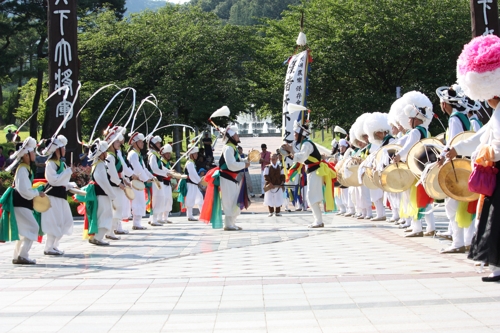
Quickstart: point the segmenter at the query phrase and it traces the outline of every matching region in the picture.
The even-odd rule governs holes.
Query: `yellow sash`
[[[336,174],[334,170],[332,170],[326,162],[322,160],[320,161],[312,156],[308,156],[308,161],[315,163],[319,163],[319,168],[315,171],[316,175],[322,177],[325,188],[324,198],[325,202],[325,211],[333,211],[335,208],[333,193],[333,184],[332,182],[335,177],[336,179]]]

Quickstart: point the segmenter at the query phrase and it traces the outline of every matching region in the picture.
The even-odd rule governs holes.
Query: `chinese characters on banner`
[[[498,2],[497,0],[471,0],[471,8],[472,30],[472,37],[482,36],[490,34],[499,35]]]
[[[290,113],[288,111],[288,103],[304,105],[306,98],[306,88],[308,61],[308,51],[304,51],[291,57],[289,60],[285,81],[283,103],[283,130],[282,132],[284,140],[293,140],[294,136],[293,127],[294,121],[299,119],[301,112],[297,111]]]
[[[64,91],[61,91],[48,101],[49,108],[47,116],[48,132],[51,136],[59,126],[68,112],[77,112],[79,107],[78,99],[72,111],[71,105],[77,95],[76,93],[78,84],[79,66],[77,52],[77,11],[76,0],[48,0],[48,23],[49,45],[49,87],[50,93],[65,85],[69,87],[69,93],[66,101],[63,101]],[[71,152],[75,150],[77,146],[76,138],[77,124],[75,118],[71,115],[67,123],[59,134],[65,135],[68,140],[67,151]]]

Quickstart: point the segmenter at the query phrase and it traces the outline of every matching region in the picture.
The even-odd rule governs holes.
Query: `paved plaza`
[[[76,220],[73,236],[64,237],[60,247],[67,252],[61,257],[43,256],[43,244],[35,243],[30,254],[37,261],[37,266],[14,266],[11,262],[14,243],[0,244],[0,332],[212,332],[216,333],[333,332],[500,332],[500,289],[497,283],[483,283],[479,277],[489,274],[467,260],[464,254],[439,254],[440,249],[448,246],[450,242],[432,238],[404,238],[402,230],[387,222],[373,222],[325,214],[325,229],[307,229],[312,217],[311,212],[291,212],[279,217],[267,217],[262,199],[254,198],[251,208],[237,219],[243,231],[238,232],[215,230],[201,222],[188,222],[186,217],[171,217],[174,223],[141,231],[134,231],[107,247],[97,247],[82,239],[83,220]],[[260,147],[263,138],[242,138],[245,153],[248,149]],[[442,230],[446,225],[443,208],[437,208],[437,226]],[[250,169],[254,184],[259,182],[260,166],[253,163]],[[280,138],[264,138],[271,151],[281,144]],[[221,151],[218,143],[216,153]]]
[[[61,246],[67,253],[62,257],[43,256],[43,244],[35,244],[31,252],[38,264],[34,266],[12,266],[11,259],[13,244],[0,245],[0,332],[485,332],[500,331],[500,289],[496,283],[482,283],[477,268],[461,254],[442,255],[437,252],[448,243],[432,238],[403,238],[403,232],[388,222],[375,222],[325,215],[326,228],[310,230],[306,226],[312,217],[310,212],[292,212],[280,217],[269,218],[264,214],[242,214],[239,219],[243,232],[229,232],[214,229],[200,222],[188,222],[185,217],[173,217],[174,224],[131,233],[107,247],[94,246],[81,239],[83,221],[75,221],[74,235],[64,238]],[[438,220],[445,220],[441,209]]]

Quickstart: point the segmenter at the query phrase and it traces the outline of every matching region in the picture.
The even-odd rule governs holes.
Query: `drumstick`
[[[71,164],[71,169],[73,166],[73,152],[71,152],[70,156]]]
[[[452,167],[455,177],[457,183],[458,183],[458,179],[456,173],[456,171],[454,165],[453,160],[450,159],[450,160]]]

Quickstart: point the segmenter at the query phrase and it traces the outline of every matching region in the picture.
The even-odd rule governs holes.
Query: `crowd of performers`
[[[394,102],[388,113],[366,113],[357,118],[348,133],[340,128],[336,130],[345,134],[346,138],[333,141],[333,158],[341,185],[334,190],[339,215],[351,218],[393,222],[404,231],[405,237],[443,237],[451,240],[451,245],[441,250],[442,254],[455,253],[465,253],[479,265],[489,265],[492,273],[482,281],[500,281],[500,218],[495,206],[499,204],[500,194],[498,187],[490,195],[468,192],[469,178],[459,174],[457,163],[465,158],[469,171],[482,171],[481,167],[492,167],[491,172],[496,175],[496,186],[499,181],[496,169],[500,159],[500,112],[498,111],[500,99],[500,39],[495,36],[477,37],[466,45],[458,61],[457,72],[457,84],[437,88],[436,93],[440,100],[440,110],[447,116],[448,120],[444,135],[438,136],[436,140],[430,141],[429,126],[434,118],[432,103],[428,97],[417,91],[408,92]],[[438,199],[444,199],[445,212],[449,221],[447,231],[436,232],[433,210]],[[486,101],[494,111],[488,123],[484,127],[478,116],[479,111],[486,117],[486,111],[479,101]],[[431,179],[433,172],[441,172],[446,166],[450,170],[448,183]],[[469,194],[443,195],[447,190],[453,192],[456,185]],[[410,180],[411,186],[404,186],[407,182],[390,176],[391,172]],[[392,215],[386,216],[386,207],[390,209]],[[411,172],[403,172],[406,167]],[[424,231],[422,219],[426,225]]]
[[[428,144],[424,142],[432,136],[428,128],[435,117],[430,99],[421,92],[411,90],[394,102],[387,113],[377,112],[361,114],[347,132],[337,127],[338,136],[333,142],[332,156],[326,158],[308,137],[310,133],[309,121],[295,122],[294,140],[285,142],[262,168],[264,202],[269,208],[269,215],[281,216],[281,207],[286,197],[285,210],[291,202],[297,210],[310,208],[313,216],[310,228],[324,228],[323,211],[334,211],[346,217],[376,221],[388,221],[399,226],[407,237],[445,237],[453,242],[440,253],[468,253],[469,258],[490,267],[493,273],[482,281],[500,281],[500,209],[495,209],[500,199],[500,191],[497,187],[490,195],[481,194],[477,200],[459,196],[444,196],[444,206],[449,223],[446,231],[436,233],[434,217],[435,200],[440,200],[446,184],[429,181],[432,172],[450,166],[457,186],[469,180],[458,179],[453,161],[458,155],[476,169],[477,165],[498,168],[500,159],[500,95],[500,38],[494,36],[476,37],[466,45],[458,61],[457,83],[436,89],[441,111],[449,117],[444,136]],[[128,134],[128,153],[122,152],[127,128],[118,126],[111,127],[102,139],[97,139],[90,144],[88,158],[92,163],[91,182],[80,190],[70,181],[72,169],[61,160],[65,155],[66,137],[59,135],[46,142],[42,155],[47,157],[44,181],[34,181],[33,164],[37,142],[31,137],[26,139],[12,157],[16,161],[8,168],[15,171],[14,184],[1,197],[0,241],[16,241],[13,264],[35,264],[28,254],[33,242],[46,235],[44,254],[58,256],[64,253],[60,248],[62,236],[73,234],[73,220],[67,199],[67,190],[73,191],[75,199],[85,204],[84,236],[92,245],[105,246],[130,231],[123,229],[122,220],[132,217],[132,230],[147,229],[141,224],[148,205],[150,214],[149,225],[153,227],[171,223],[168,218],[172,208],[173,177],[178,179],[179,201],[186,207],[188,221],[197,221],[192,210],[197,206],[200,210],[199,220],[227,231],[243,230],[236,223],[237,215],[250,204],[247,171],[250,163],[242,152],[237,126],[229,126],[221,130],[210,120],[222,136],[224,145],[218,165],[201,177],[196,169],[199,152],[196,143],[188,148],[184,174],[176,174],[170,163],[172,147],[157,136],[135,132]],[[486,101],[494,111],[488,123],[483,126],[477,115],[484,109],[480,101]],[[41,213],[33,210],[38,201],[49,201],[48,208]],[[225,107],[216,111],[211,117],[227,116],[230,111]],[[459,134],[475,132],[458,141]],[[206,186],[205,195],[199,189],[202,181]],[[146,159],[140,153],[145,147],[148,151]],[[416,147],[420,147],[424,153],[415,154]],[[386,207],[392,213],[386,217]]]

